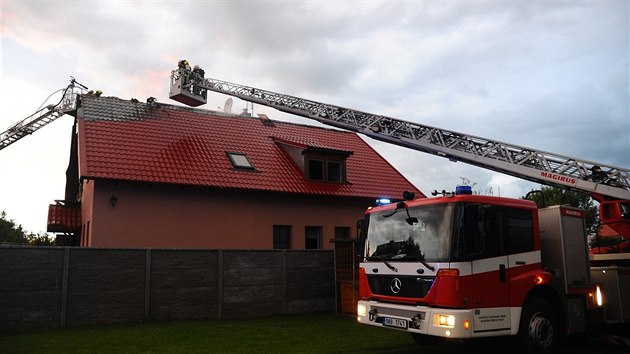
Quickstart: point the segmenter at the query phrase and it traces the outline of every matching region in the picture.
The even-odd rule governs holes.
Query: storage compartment
[[[604,317],[606,323],[618,323],[630,321],[630,267],[625,267],[610,266],[606,267],[595,267],[591,268],[591,275],[593,282],[600,284],[602,290],[604,302]]]

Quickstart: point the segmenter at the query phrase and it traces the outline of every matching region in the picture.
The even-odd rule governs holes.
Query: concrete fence
[[[334,251],[312,250],[230,250],[104,249],[65,247],[0,247],[0,329],[9,329],[43,327],[61,327],[151,321],[259,317],[280,314],[303,314],[336,311]]]

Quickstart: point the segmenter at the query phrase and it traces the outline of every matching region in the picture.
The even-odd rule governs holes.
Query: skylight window
[[[226,152],[227,155],[234,168],[243,169],[249,169],[253,170],[255,168],[249,160],[246,154],[242,153],[230,152]]]

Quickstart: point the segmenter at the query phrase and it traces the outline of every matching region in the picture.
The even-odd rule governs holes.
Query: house
[[[331,240],[349,240],[356,234],[356,223],[379,196],[400,200],[404,191],[414,192],[417,197],[425,197],[419,190],[355,133],[306,125],[171,105],[148,100],[148,103],[93,95],[80,95],[73,132],[65,198],[49,208],[48,232],[57,232],[59,243],[89,247],[144,248],[285,249],[334,249]]]

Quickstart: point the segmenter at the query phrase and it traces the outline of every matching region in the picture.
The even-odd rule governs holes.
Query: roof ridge
[[[80,99],[87,99],[102,100],[106,99],[122,101],[134,106],[129,108],[134,110],[135,116],[138,119],[147,118],[155,112],[155,109],[166,109],[184,112],[229,118],[245,118],[249,119],[260,120],[260,118],[256,117],[218,111],[193,107],[184,106],[156,101],[153,103],[147,103],[141,102],[134,98],[127,100],[114,96],[101,96],[82,94]],[[291,122],[274,119],[270,119],[273,123],[286,124],[301,127],[315,128],[324,130],[350,134],[356,134],[355,132],[336,128],[317,126],[303,123]],[[107,118],[95,117],[99,115],[92,111],[93,116],[88,112],[83,112],[82,117],[89,119],[104,119],[112,121],[115,120],[128,120],[128,117],[117,119],[108,115]],[[152,96],[146,100],[151,100]],[[102,106],[97,109],[102,110]]]

